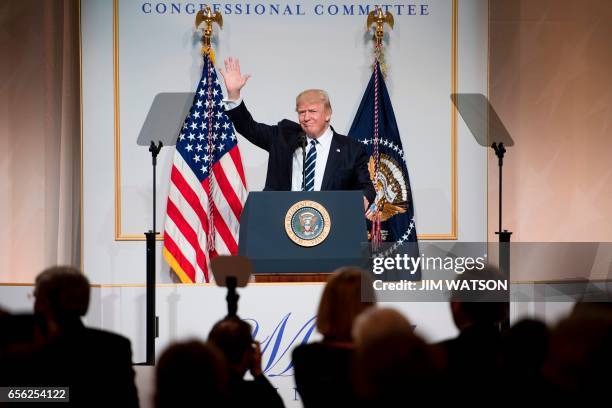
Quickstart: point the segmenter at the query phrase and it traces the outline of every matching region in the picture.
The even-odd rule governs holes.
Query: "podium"
[[[257,281],[326,281],[327,274],[342,266],[359,266],[363,263],[362,254],[363,243],[367,243],[367,232],[363,204],[363,193],[359,191],[325,191],[309,192],[265,191],[249,193],[241,218],[238,254],[250,258]],[[310,232],[317,238],[312,240],[306,235]]]

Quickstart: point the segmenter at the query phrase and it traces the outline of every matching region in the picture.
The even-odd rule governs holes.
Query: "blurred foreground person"
[[[351,333],[355,319],[364,310],[374,305],[374,295],[370,278],[359,269],[346,267],[338,270],[329,278],[322,295],[317,315],[317,329],[323,336],[323,341],[300,345],[294,349],[292,356],[294,367],[296,385],[305,408],[331,406],[348,406],[355,402],[355,394],[351,383],[352,363],[354,351],[354,345]],[[362,301],[362,289],[364,297],[367,301]]]
[[[438,402],[444,401],[445,393],[436,392],[445,388],[441,382],[443,365],[441,359],[431,347],[413,331],[413,327],[405,317],[397,311],[389,308],[371,308],[357,318],[353,332],[356,346],[355,359],[355,387],[360,398],[360,406],[366,407],[407,406],[419,401]]]
[[[456,337],[439,343],[435,346],[446,355],[447,363],[447,381],[451,389],[451,393],[466,402],[483,401],[493,400],[503,393],[506,387],[501,383],[502,339],[502,322],[508,318],[509,308],[509,302],[493,301],[503,298],[494,292],[480,291],[456,290],[451,295],[450,308],[454,322],[460,334]],[[473,269],[465,272],[457,277],[457,281],[492,280],[503,279],[497,268],[488,266],[481,270]],[[472,388],[478,390],[474,395],[467,395],[464,390]]]
[[[502,356],[501,365],[503,384],[511,384],[518,389],[525,390],[520,393],[509,395],[507,400],[518,404],[524,399],[524,395],[531,395],[531,401],[535,402],[543,395],[546,385],[542,376],[542,368],[547,358],[550,334],[547,326],[541,321],[530,319],[523,319],[512,326],[502,337]]]
[[[612,303],[578,302],[569,316],[561,321],[552,331],[548,357],[543,369],[544,377],[550,385],[549,399],[551,403],[558,402],[563,404],[596,402],[600,403],[607,398],[610,381],[610,368],[612,364]]]
[[[216,346],[196,340],[172,344],[164,351],[156,365],[156,379],[155,408],[184,407],[219,407],[228,405],[227,385],[228,381],[228,368],[224,357]]]
[[[230,406],[234,407],[259,406],[272,408],[277,407],[284,407],[283,401],[276,390],[263,373],[261,366],[261,351],[258,343],[253,340],[250,325],[237,317],[228,317],[216,323],[209,334],[208,341],[219,348],[227,361],[229,368],[229,381],[228,388],[230,399]],[[253,381],[248,381],[243,378],[248,370],[253,377]]]
[[[76,267],[60,266],[47,269],[36,277],[34,313],[42,317],[44,335],[47,340],[35,360],[38,371],[36,375],[39,385],[69,387],[70,406],[104,406],[139,407],[138,396],[134,381],[135,374],[132,365],[131,343],[127,338],[110,332],[86,327],[81,320],[88,310],[90,295],[90,287],[87,279]]]

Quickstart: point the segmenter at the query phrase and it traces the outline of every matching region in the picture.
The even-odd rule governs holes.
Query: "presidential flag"
[[[377,221],[368,222],[372,242],[378,241],[382,244],[380,248],[384,251],[380,256],[388,256],[404,244],[410,243],[408,251],[418,256],[417,234],[414,213],[414,205],[410,184],[405,153],[401,140],[391,101],[386,87],[379,63],[375,62],[372,75],[357,112],[348,135],[364,145],[370,158],[368,165],[370,176],[376,190],[376,197],[373,209],[378,214]]]
[[[191,109],[185,120],[177,140],[172,168],[165,223],[163,256],[180,280],[185,283],[210,282],[209,265],[210,259],[217,255],[236,255],[238,248],[239,220],[247,194],[246,182],[236,136],[233,125],[225,113],[222,101],[223,97],[216,71],[209,55],[205,53],[202,75],[196,91]]]

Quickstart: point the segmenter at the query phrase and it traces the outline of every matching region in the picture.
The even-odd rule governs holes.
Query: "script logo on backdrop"
[[[262,368],[265,374],[269,377],[289,377],[294,375],[291,357],[291,353],[294,347],[308,343],[316,327],[316,315],[305,322],[297,325],[296,331],[288,331],[288,324],[292,315],[291,313],[286,313],[271,331],[266,328],[261,326],[257,319],[251,318],[243,319],[252,325],[253,331],[252,335],[254,339],[260,342],[262,354]],[[417,325],[411,325],[414,331]]]
[[[196,2],[162,1],[149,1],[140,3],[140,9],[143,14],[152,15],[169,15],[194,14],[208,6],[214,12],[219,12],[224,15],[249,16],[277,16],[284,17],[314,15],[319,16],[367,16],[374,8],[375,3],[371,4],[348,3],[338,4],[326,4],[314,2],[275,2],[267,3],[262,1],[258,2],[219,3],[213,2],[204,3]],[[430,16],[430,5],[425,3],[404,4],[387,4],[381,5],[384,12],[390,12],[397,16]]]
[[[260,342],[262,354],[262,368],[268,377],[285,376],[293,376],[291,353],[292,349],[298,345],[308,343],[316,324],[316,316],[311,318],[304,323],[298,326],[298,329],[292,333],[288,332],[287,325],[292,313],[287,313],[271,331],[266,332],[256,319],[248,318],[244,320],[252,325],[253,331],[253,338]]]

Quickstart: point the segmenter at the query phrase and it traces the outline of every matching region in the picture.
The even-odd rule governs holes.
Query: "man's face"
[[[332,113],[325,109],[324,103],[318,102],[300,102],[297,107],[299,122],[303,130],[308,136],[316,139],[323,134],[327,127]]]

